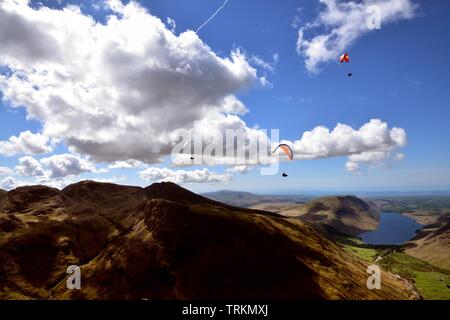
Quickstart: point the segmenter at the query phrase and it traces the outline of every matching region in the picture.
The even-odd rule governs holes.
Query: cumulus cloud
[[[11,156],[17,154],[29,154],[34,155],[39,154],[48,153],[52,151],[52,147],[49,145],[50,139],[46,136],[39,133],[33,133],[29,131],[21,132],[18,137],[14,136],[10,137],[7,141],[0,141],[0,154]]]
[[[385,164],[387,160],[391,159],[399,162],[404,160],[405,156],[403,153],[396,153],[392,156],[390,149],[386,151],[382,151],[364,152],[360,154],[356,154],[349,156],[345,166],[347,171],[358,175],[362,175],[362,166],[367,167],[371,169],[379,167]]]
[[[41,181],[52,179],[58,179],[77,176],[83,173],[101,173],[105,171],[101,170],[98,170],[93,163],[77,155],[69,154],[59,154],[38,160],[31,156],[23,157],[19,159],[19,165],[15,167],[16,174],[26,177],[37,177]]]
[[[25,132],[0,143],[0,154],[38,154],[52,151],[49,141],[63,142],[73,154],[57,155],[34,161],[28,158],[17,166],[16,171],[19,175],[38,177],[42,182],[64,181],[85,172],[99,173],[93,162],[109,161],[111,168],[144,168],[144,165],[161,161],[170,154],[175,143],[174,133],[179,129],[191,130],[195,123],[205,135],[224,137],[226,129],[243,130],[250,141],[268,140],[267,134],[257,128],[249,128],[241,116],[249,110],[236,96],[237,92],[257,83],[268,85],[266,78],[259,75],[256,68],[271,71],[279,59],[276,54],[270,64],[259,58],[249,57],[242,50],[236,49],[224,56],[216,53],[201,40],[195,32],[189,30],[176,35],[160,20],[134,1],[124,4],[119,0],[106,0],[109,15],[104,22],[96,21],[74,5],[58,10],[41,6],[32,8],[26,0],[2,0],[0,6],[0,66],[8,68],[8,72],[0,75],[0,91],[13,107],[26,107],[27,118],[39,120],[42,125],[42,133]],[[345,125],[339,125],[332,132],[321,126],[305,134],[295,145],[300,155],[303,150],[309,159],[322,157],[349,156],[366,152],[389,152],[401,146],[401,139],[406,137],[403,129],[395,128],[375,131],[370,137]],[[193,171],[174,171],[167,169],[149,168],[140,172],[142,179],[171,179],[176,181],[211,182],[227,181],[232,175],[214,173],[206,169]],[[334,12],[343,11],[342,7],[330,0],[322,0]],[[338,29],[345,19],[339,14],[331,27]],[[238,166],[246,163],[233,163]],[[269,153],[268,162],[272,161]]]
[[[13,172],[13,170],[7,167],[1,167],[0,165],[0,176],[11,175]]]
[[[92,163],[85,159],[75,155],[69,154],[61,154],[59,155],[54,155],[50,157],[42,159],[40,162],[45,165],[48,169],[50,173],[48,178],[63,178],[69,176],[77,176],[83,173],[89,172],[92,173],[99,172],[96,168]]]
[[[41,163],[33,157],[31,156],[27,156],[19,159],[19,165],[15,167],[16,174],[20,175],[24,177],[41,177],[45,175],[46,173]]]
[[[19,158],[19,164],[14,169],[15,174],[22,177],[29,177],[34,179],[34,183],[46,185],[60,189],[72,183],[79,181],[79,176],[84,173],[104,173],[108,170],[102,169],[97,169],[95,165],[87,159],[78,155],[70,154],[56,154],[39,160],[31,156],[27,156]]]
[[[239,166],[235,166],[232,168],[227,169],[226,171],[230,173],[240,173],[245,175],[251,168],[250,166],[246,165],[237,165]]]
[[[284,140],[278,141],[277,137],[272,135],[270,140],[266,132],[256,129],[243,130],[242,134],[245,139],[231,147],[231,151],[236,151],[231,157],[227,154],[228,148],[224,144],[230,144],[230,140],[218,138],[206,140],[206,145],[201,156],[195,156],[193,160],[188,160],[192,150],[183,150],[183,154],[179,153],[174,154],[172,160],[174,164],[187,165],[204,163],[208,165],[222,164],[235,167],[226,170],[230,173],[244,173],[253,166],[270,165],[277,161],[279,157],[274,157],[272,152],[280,142],[290,145],[294,152],[294,160],[307,160],[338,157],[348,157],[349,162],[346,166],[348,171],[355,171],[359,168],[359,164],[364,164],[372,168],[379,166],[394,155],[394,160],[400,160],[401,156],[393,153],[407,145],[407,136],[404,128],[391,127],[385,122],[378,119],[373,119],[356,129],[348,125],[339,123],[332,129],[322,126],[318,126],[308,131],[304,132],[300,139],[294,141]],[[200,128],[203,137],[220,133],[206,126],[206,128]],[[258,150],[252,147],[255,141],[259,143]],[[220,152],[211,157],[211,149]],[[231,139],[231,144],[237,143]],[[280,153],[283,160],[284,154]],[[191,141],[190,138],[184,141]],[[179,145],[184,145],[181,141]],[[238,133],[235,137],[239,137]]]
[[[348,161],[347,161],[345,165],[346,170],[349,172],[354,173],[358,175],[362,174],[361,173],[360,171],[360,167],[359,163]]]
[[[354,155],[355,157],[364,158],[367,152],[385,152],[405,146],[407,142],[406,133],[404,129],[395,127],[390,129],[387,123],[377,119],[372,119],[371,121],[363,125],[357,130],[347,125],[338,123],[334,129],[332,130],[323,126],[316,127],[310,131],[304,132],[302,138],[293,143],[293,147],[296,158],[303,159],[310,159]]]
[[[230,174],[218,174],[207,169],[189,171],[181,170],[173,170],[166,168],[151,167],[139,173],[140,178],[146,181],[151,182],[157,182],[168,181],[180,184],[189,183],[216,183],[227,182],[231,181],[232,177]]]
[[[346,163],[346,167],[347,171],[357,174],[361,174],[361,165],[364,165],[372,169],[383,165],[387,159],[391,156],[389,151],[376,151],[372,152],[364,152],[360,154],[355,154],[348,157],[348,161]]]
[[[13,177],[10,176],[0,180],[0,189],[9,190],[7,191],[14,189],[18,187],[27,185],[29,183],[22,181],[18,180]]]
[[[348,161],[346,165],[346,169],[351,172],[355,172],[359,170],[361,162],[372,167],[382,164],[386,160],[391,157],[391,153],[395,150],[406,146],[407,142],[407,136],[405,130],[397,127],[389,128],[388,124],[378,119],[372,119],[371,121],[363,125],[356,130],[349,126],[344,124],[339,124],[332,130],[323,126],[316,127],[310,131],[305,131],[301,139],[293,142],[286,141],[293,149],[295,159],[314,159],[344,156],[348,156]]]
[[[312,73],[317,73],[319,64],[329,61],[336,60],[342,52],[347,51],[354,41],[371,31],[367,25],[367,21],[370,16],[367,11],[375,4],[379,9],[382,29],[385,25],[396,21],[413,18],[416,12],[417,6],[412,0],[373,0],[351,1],[325,0],[319,0],[324,7],[315,20],[306,24],[299,28],[297,44],[297,52],[301,55],[305,57],[305,65],[308,71]]]
[[[121,161],[117,161],[113,163],[108,166],[111,169],[121,169],[138,168],[142,168],[146,166],[143,162],[138,160],[130,159],[131,160]]]
[[[11,69],[11,74],[0,76],[0,89],[13,106],[25,106],[29,118],[37,119],[43,123],[43,135],[60,139],[74,152],[91,156],[94,160],[112,162],[134,159],[149,163],[160,161],[162,156],[170,154],[171,147],[170,134],[176,129],[192,126],[194,121],[214,122],[218,124],[229,115],[241,114],[245,108],[233,94],[263,80],[258,77],[256,69],[250,65],[245,54],[236,48],[227,56],[219,56],[192,31],[186,31],[177,36],[172,33],[161,20],[152,15],[136,2],[132,1],[126,5],[119,1],[107,1],[112,12],[105,24],[94,21],[92,17],[85,15],[75,6],[67,7],[62,10],[56,10],[45,7],[33,8],[24,1],[3,0],[0,4],[0,63]]]

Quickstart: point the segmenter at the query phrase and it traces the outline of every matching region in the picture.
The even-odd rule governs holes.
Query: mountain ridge
[[[228,299],[409,299],[409,293],[403,282],[383,271],[383,290],[368,291],[366,287],[366,262],[350,254],[303,222],[262,211],[238,208],[206,199],[174,184],[157,184],[149,189],[85,181],[60,190],[49,188],[26,187],[10,191],[0,203],[0,260],[5,262],[0,267],[0,299],[211,299],[215,300]],[[80,265],[82,274],[82,290],[68,291],[65,286],[67,265]],[[183,195],[179,202],[175,202],[174,195]],[[35,190],[41,190],[43,194],[35,194]]]
[[[344,234],[357,235],[365,231],[376,229],[380,220],[380,212],[378,207],[374,204],[365,201],[355,196],[348,196],[330,196],[317,198],[304,204],[295,207],[295,212],[298,213],[297,218],[303,221],[319,227],[323,226],[330,227]]]

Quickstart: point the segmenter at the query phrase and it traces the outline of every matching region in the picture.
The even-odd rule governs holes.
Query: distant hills
[[[277,213],[284,216],[295,217],[319,227],[328,226],[339,232],[347,234],[356,235],[362,232],[375,229],[378,225],[380,218],[380,207],[376,204],[367,200],[365,201],[355,196],[334,196],[322,197],[312,200],[310,197],[304,196],[257,195],[252,193],[223,190],[223,191],[202,194],[211,199],[230,204],[243,207],[248,207],[265,210]]]
[[[272,203],[303,203],[311,198],[310,197],[304,196],[298,195],[300,196],[291,195],[293,196],[281,195],[261,195],[248,192],[225,190],[220,191],[212,192],[201,194],[204,196],[211,199],[228,204],[241,207],[251,207],[263,203],[267,204]]]
[[[197,195],[172,183],[162,183],[143,188],[85,181],[67,187],[61,191],[43,186],[22,187],[0,195],[0,299],[245,299],[409,299],[410,293],[404,282],[389,273],[383,273],[382,290],[368,290],[366,286],[368,262],[350,253],[298,219],[287,218],[275,213],[239,208]],[[70,265],[80,265],[82,273],[82,289],[70,291],[66,287],[66,268]]]
[[[373,203],[365,201],[355,196],[335,196],[331,197],[321,197],[305,204],[296,207],[296,211],[298,212],[298,216],[302,221],[309,222],[315,225],[330,227],[342,233],[352,235],[357,235],[365,231],[377,229],[380,219],[380,213],[379,208]]]

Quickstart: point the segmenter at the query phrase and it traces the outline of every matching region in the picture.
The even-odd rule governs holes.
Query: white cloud
[[[44,169],[41,163],[33,157],[31,156],[27,156],[19,159],[19,165],[15,167],[15,172],[19,175],[25,177],[41,177],[45,175],[46,174]]]
[[[40,161],[49,171],[48,177],[52,179],[57,178],[62,178],[70,176],[77,176],[83,173],[89,172],[92,173],[99,172],[92,163],[85,159],[75,155],[69,154],[61,154],[59,155],[54,155],[50,157],[42,159]]]
[[[14,136],[10,137],[7,141],[0,141],[0,154],[11,156],[17,154],[29,154],[33,155],[38,154],[48,153],[52,151],[52,148],[49,144],[49,138],[46,136],[39,133],[33,133],[29,131],[21,132],[18,137]]]
[[[210,159],[207,151],[203,155],[203,162],[209,165],[219,164],[232,165],[237,167],[228,169],[228,173],[237,172],[245,173],[246,166],[252,167],[256,165],[267,165],[279,160],[270,153],[280,142],[289,144],[294,152],[294,160],[306,160],[339,157],[348,157],[350,162],[357,163],[363,163],[371,167],[377,167],[390,158],[395,151],[407,145],[407,136],[404,129],[396,127],[389,127],[387,123],[377,119],[373,119],[356,129],[344,124],[338,123],[333,130],[323,126],[318,126],[309,131],[304,132],[300,139],[292,141],[287,140],[275,141],[268,141],[268,154],[260,153],[258,159],[241,156],[248,155],[248,151],[251,150],[250,145],[242,144],[234,147],[239,153],[232,159],[228,159],[225,152],[221,155]],[[269,138],[262,130],[254,129],[248,129],[244,132],[248,142],[258,141],[263,144]],[[221,130],[212,128],[205,123],[205,127],[199,126],[201,133],[206,138],[209,134],[213,137],[220,136]],[[189,154],[179,154],[180,160],[185,158],[185,161],[178,161],[177,157],[172,158],[173,162],[191,166],[194,161],[188,160]],[[231,119],[227,127],[231,128],[240,127],[239,123]],[[348,164],[347,169],[351,171],[356,170],[356,164]],[[219,151],[222,146],[218,137],[219,147],[215,150]],[[204,140],[208,144],[209,140]]]
[[[111,169],[119,169],[138,168],[143,168],[146,166],[143,162],[138,160],[130,159],[131,160],[123,161],[117,161],[113,163],[108,166]]]
[[[58,10],[42,7],[37,9],[29,6],[26,1],[2,0],[0,4],[0,64],[12,69],[12,75],[0,75],[0,89],[7,100],[15,107],[25,106],[28,118],[39,120],[43,125],[43,135],[61,140],[69,147],[71,152],[91,156],[93,160],[113,162],[134,159],[149,163],[161,161],[162,157],[170,154],[171,148],[170,134],[176,129],[192,127],[194,120],[223,126],[228,116],[242,113],[245,107],[233,94],[256,83],[267,83],[266,79],[258,78],[257,71],[249,63],[245,54],[236,48],[229,56],[220,56],[213,51],[192,31],[181,32],[178,36],[171,32],[161,20],[152,15],[136,2],[132,1],[126,5],[118,0],[107,2],[112,12],[106,23],[97,22],[74,6]]]
[[[166,22],[169,27],[170,27],[170,31],[174,33],[176,29],[176,24],[175,20],[169,17],[167,17]]]
[[[201,170],[188,171],[182,170],[171,170],[167,168],[150,167],[150,168],[140,172],[139,173],[140,178],[148,182],[157,182],[168,181],[180,184],[189,183],[214,183],[227,182],[231,181],[232,177],[230,174],[218,174],[209,170],[205,168]]]
[[[126,177],[124,176],[116,177],[114,176],[110,178],[94,178],[90,179],[90,180],[103,183],[117,183],[115,184],[122,182],[126,180]]]
[[[316,127],[310,131],[305,131],[301,139],[293,142],[286,141],[293,149],[295,159],[313,159],[343,156],[348,156],[348,161],[346,165],[346,169],[351,172],[359,171],[359,163],[363,163],[373,167],[378,166],[386,160],[390,158],[392,152],[397,149],[404,147],[407,143],[407,137],[404,129],[395,127],[389,129],[388,124],[378,119],[373,119],[356,130],[346,124],[337,124],[333,130],[322,126]]]
[[[37,154],[51,151],[50,141],[61,141],[74,153],[83,156],[57,155],[39,160],[40,168],[30,161],[22,163],[16,169],[19,174],[36,176],[41,183],[63,183],[84,172],[99,173],[92,161],[108,161],[111,168],[140,167],[145,164],[159,162],[172,152],[174,134],[179,128],[191,129],[196,122],[206,136],[225,136],[225,129],[242,129],[251,140],[268,137],[258,128],[249,128],[240,116],[249,110],[234,94],[256,83],[270,85],[265,77],[260,77],[251,63],[267,71],[269,64],[248,57],[243,51],[236,49],[227,56],[219,56],[191,30],[176,35],[159,19],[152,15],[136,2],[132,1],[125,6],[120,0],[107,0],[111,15],[105,23],[97,22],[74,6],[58,10],[45,7],[31,8],[25,0],[2,0],[0,6],[0,65],[8,67],[12,74],[0,75],[0,90],[13,107],[25,107],[28,119],[35,119],[43,123],[42,133],[34,134],[28,131],[0,143],[0,154]],[[341,123],[332,132],[321,126],[304,134],[302,139],[294,143],[299,158],[312,158],[346,156],[368,152],[389,152],[406,144],[406,135],[403,129],[395,128],[388,130],[387,124],[375,119],[357,131]],[[143,179],[171,179],[176,181],[211,182],[228,181],[230,174],[216,174],[206,169],[193,171],[174,171],[167,169],[149,168],[139,173]],[[342,25],[345,19],[339,16],[335,25]],[[275,65],[279,58],[275,55],[271,64]],[[323,15],[326,22],[330,13]],[[330,5],[334,1],[322,0]]]
[[[361,174],[361,165],[367,166],[370,170],[384,165],[387,160],[391,159],[395,161],[402,161],[405,157],[405,155],[401,153],[397,153],[392,157],[390,151],[370,151],[368,152],[364,152],[360,154],[354,154],[348,157],[348,161],[346,163],[346,170],[353,173],[357,174]]]
[[[13,172],[13,170],[7,167],[0,167],[0,176],[11,175]]]
[[[302,26],[298,31],[297,52],[301,55],[305,57],[305,65],[308,71],[312,73],[317,73],[319,64],[334,60],[337,61],[340,54],[348,50],[355,40],[371,31],[367,26],[367,21],[370,16],[367,12],[368,7],[375,5],[379,7],[381,15],[381,28],[390,23],[401,20],[414,18],[417,6],[412,0],[373,0],[351,1],[325,0],[318,0],[325,6],[318,16],[315,20]],[[308,36],[309,32],[314,35]],[[313,33],[314,30],[320,31]]]
[[[9,190],[7,191],[14,189],[18,187],[27,185],[28,183],[23,181],[17,180],[14,178],[10,176],[0,180],[0,189]]]
[[[372,152],[364,152],[360,154],[356,154],[349,156],[345,166],[347,171],[353,173],[358,174],[358,175],[362,174],[361,169],[361,165],[367,166],[371,169],[379,167],[383,165],[385,161],[389,159],[390,155],[390,151],[374,151]]]
[[[358,163],[366,163],[372,165],[372,166],[376,166],[383,163],[390,155],[390,153],[385,151],[371,151],[367,152],[363,152],[359,154],[354,154],[348,157],[349,161],[349,162]]]
[[[279,54],[274,54],[271,62],[269,62],[256,55],[253,55],[250,59],[251,62],[255,65],[259,67],[272,73],[275,72],[276,67],[279,61]]]
[[[77,176],[83,173],[102,173],[106,171],[95,168],[95,165],[86,159],[76,155],[68,154],[58,154],[38,160],[31,156],[23,157],[19,159],[19,165],[15,167],[16,174],[26,177],[36,177],[41,181],[45,181],[51,179],[58,179]]]
[[[239,166],[235,166],[232,168],[227,169],[226,171],[230,173],[240,173],[245,175],[251,168],[250,166],[246,165],[237,165]]]
[[[234,114],[241,115],[245,114],[249,111],[248,110],[242,102],[236,99],[232,96],[229,96],[224,99],[223,104],[223,111],[229,114]],[[245,126],[245,124],[242,125]]]
[[[302,138],[293,143],[293,148],[297,158],[302,159],[306,159],[323,158],[341,156],[352,156],[363,158],[367,152],[388,152],[394,149],[404,147],[407,142],[406,132],[401,128],[394,127],[390,129],[387,123],[377,119],[373,119],[356,130],[347,125],[338,123],[334,129],[332,130],[323,126],[316,127],[310,131],[304,132]]]
[[[24,177],[30,177],[34,178],[34,183],[41,184],[60,189],[63,188],[69,184],[79,181],[78,177],[83,173],[105,173],[106,169],[97,169],[94,164],[85,158],[71,154],[58,154],[38,160],[31,156],[26,156],[19,159],[19,164],[14,168],[15,174]],[[103,178],[97,178],[100,180]]]
[[[355,162],[347,161],[345,165],[347,171],[359,175],[361,174],[360,170],[360,166],[359,164]]]

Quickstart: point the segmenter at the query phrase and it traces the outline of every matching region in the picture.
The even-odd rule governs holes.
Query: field
[[[373,262],[378,258],[378,263],[384,270],[389,271],[402,277],[408,280],[412,283],[424,300],[450,300],[450,271],[439,269],[424,261],[415,258],[404,253],[391,249],[380,249],[364,245],[355,238],[347,238],[345,243],[341,243],[346,250],[360,257],[369,262]]]
[[[375,249],[369,248],[365,248],[347,245],[345,245],[345,249],[348,251],[353,253],[359,256],[368,262],[372,262],[375,261],[375,260],[378,255],[378,251]]]
[[[416,288],[423,298],[429,300],[446,300],[450,299],[450,272],[444,270],[440,270],[423,261],[410,256],[404,253],[398,252],[393,253],[387,253],[380,262],[380,265],[384,268],[413,282]]]

